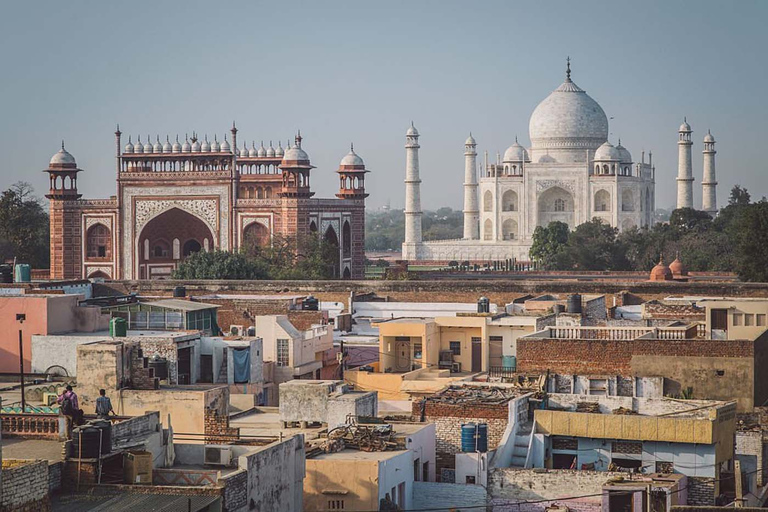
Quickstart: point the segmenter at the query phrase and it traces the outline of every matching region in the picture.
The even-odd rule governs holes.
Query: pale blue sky
[[[768,194],[765,140],[768,33],[768,1],[665,1],[655,2],[591,1],[471,2],[433,1],[325,2],[97,2],[5,2],[0,20],[1,65],[0,114],[1,188],[21,179],[30,181],[41,195],[47,183],[42,172],[63,137],[83,170],[78,187],[87,198],[114,195],[114,127],[118,121],[125,135],[182,135],[186,132],[222,136],[235,119],[246,140],[288,140],[299,127],[315,169],[312,183],[319,196],[331,196],[338,186],[334,172],[352,140],[369,168],[369,207],[376,208],[390,200],[393,207],[403,207],[404,133],[412,119],[420,131],[423,207],[462,206],[463,142],[471,129],[481,150],[502,151],[518,137],[528,145],[528,117],[537,104],[563,81],[566,55],[572,56],[573,80],[600,103],[610,118],[613,144],[619,136],[638,161],[642,150],[653,150],[657,171],[657,207],[673,206],[677,163],[676,130],[685,115],[694,129],[695,205],[701,202],[701,140],[709,127],[717,140],[718,202],[722,206],[733,183],[747,185],[754,198]]]

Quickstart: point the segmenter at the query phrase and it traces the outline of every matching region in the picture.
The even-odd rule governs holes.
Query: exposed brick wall
[[[62,472],[64,464],[63,462],[57,462],[55,463],[49,463],[48,468],[48,484],[49,494],[59,490],[61,487]]]
[[[48,460],[17,460],[9,459],[2,461],[2,496],[0,496],[0,512],[11,511],[40,512],[50,510],[49,493]]]
[[[522,338],[517,341],[517,357],[518,371],[529,372],[551,371],[576,374],[613,373],[627,375],[632,373],[631,359],[635,355],[665,356],[674,357],[696,357],[700,356],[732,358],[750,358],[754,356],[755,342],[748,340],[701,340],[697,339],[675,340],[639,340],[635,341],[554,339],[538,340],[527,340]]]
[[[438,475],[442,468],[455,468],[455,454],[461,452],[461,425],[468,423],[486,423],[488,427],[488,450],[496,448],[501,441],[508,424],[509,405],[452,404],[431,402],[427,401],[425,411],[425,421],[435,423],[436,437],[436,468]],[[412,402],[412,413],[415,418],[421,418],[421,402]]]
[[[224,477],[219,481],[224,483],[223,505],[223,509],[227,511],[235,511],[248,506],[248,472],[244,469]]]
[[[204,415],[204,431],[206,443],[229,443],[239,438],[239,428],[234,428],[229,426],[229,415],[221,414],[217,411],[206,408]]]
[[[751,431],[737,431],[735,441],[735,453],[737,456],[741,455],[749,457],[755,457],[756,461],[756,470],[758,470],[756,474],[757,485],[762,486],[766,480],[766,461],[764,457],[763,434],[762,430],[753,430]],[[743,464],[742,471],[745,471]]]
[[[715,481],[713,478],[699,477],[688,477],[688,482],[687,493],[688,497],[687,501],[688,505],[698,505],[711,506],[715,505]]]

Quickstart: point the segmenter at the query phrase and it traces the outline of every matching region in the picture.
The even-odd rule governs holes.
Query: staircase
[[[227,352],[225,349],[223,352],[224,355],[216,383],[223,384],[228,384],[227,377],[227,372],[228,366],[227,359]]]
[[[531,434],[533,425],[531,421],[520,426],[515,436],[512,456],[511,467],[525,467],[527,457],[529,448]]]

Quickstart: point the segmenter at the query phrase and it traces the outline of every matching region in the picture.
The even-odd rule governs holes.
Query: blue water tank
[[[476,433],[477,440],[477,444],[476,444],[478,452],[488,452],[488,427],[486,423],[481,423],[477,425],[477,435]]]
[[[462,452],[476,452],[476,424],[472,423],[467,424],[462,424],[461,429],[461,446]]]
[[[504,369],[508,369],[514,371],[516,370],[516,357],[511,355],[505,355],[503,356],[502,357],[502,366]]]
[[[15,282],[20,283],[25,283],[31,281],[31,270],[29,264],[17,264],[15,267]]]

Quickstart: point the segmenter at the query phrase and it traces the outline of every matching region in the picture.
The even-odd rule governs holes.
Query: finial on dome
[[[687,116],[684,116],[684,122],[687,122]]]
[[[351,141],[350,146],[350,152],[354,153],[353,141],[352,143]]]
[[[518,137],[516,134],[515,139],[515,143],[518,143]]]
[[[115,134],[117,135],[119,135],[123,132],[120,131],[119,122],[116,127],[116,131]]]
[[[64,140],[62,139],[61,145],[61,149],[63,150],[65,149]]]
[[[567,66],[566,77],[566,81],[570,82],[571,80],[571,73],[570,62],[570,58],[568,55],[567,60]]]
[[[234,133],[238,132],[237,131],[236,125],[234,119],[233,121],[231,131]]]

